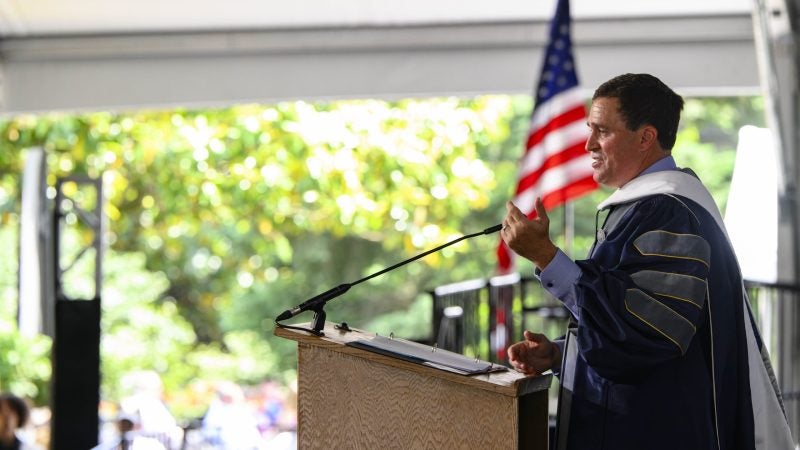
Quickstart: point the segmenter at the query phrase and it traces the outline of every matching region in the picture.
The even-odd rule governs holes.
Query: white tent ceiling
[[[405,0],[399,3],[380,0],[302,0],[293,2],[261,0],[229,0],[225,2],[214,0],[68,0],[2,0],[0,4],[0,36],[29,36],[86,34],[177,32],[308,27],[381,26],[419,24],[443,24],[468,22],[535,21],[549,18],[554,9],[555,0],[501,0],[490,3],[476,0]],[[663,16],[750,14],[751,0],[675,0],[667,2],[660,0],[572,0],[571,5],[574,19],[582,19]]]
[[[309,99],[459,95],[466,96],[484,93],[529,93],[533,85],[555,0],[501,0],[491,3],[463,0],[385,2],[365,0],[305,0],[290,2],[247,0],[214,1],[116,0],[0,0],[0,113],[36,111],[207,106],[304,98]],[[574,36],[579,77],[588,88],[620,72],[651,71],[684,92],[712,94],[759,88],[749,0],[640,0],[573,0]]]

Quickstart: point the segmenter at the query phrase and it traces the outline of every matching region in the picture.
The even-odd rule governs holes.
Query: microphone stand
[[[312,323],[312,333],[319,336],[325,335],[322,331],[326,318],[326,314],[323,308],[330,300],[339,296],[348,291],[351,287],[388,272],[459,242],[463,240],[482,235],[486,235],[494,233],[502,229],[502,224],[498,224],[479,232],[465,235],[386,268],[371,274],[356,281],[342,284],[318,295],[289,310],[286,310],[275,319],[277,325],[282,326],[279,322],[295,316],[301,312],[308,310],[314,311]]]

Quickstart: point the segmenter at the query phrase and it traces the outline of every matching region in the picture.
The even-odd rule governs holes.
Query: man
[[[793,448],[782,402],[744,292],[740,272],[718,211],[708,191],[691,171],[678,169],[670,153],[675,141],[683,99],[655,77],[645,74],[624,74],[608,81],[596,89],[588,117],[590,132],[585,149],[591,153],[595,181],[618,189],[597,208],[608,213],[587,260],[573,262],[548,239],[549,220],[540,200],[536,202],[537,218],[530,220],[510,202],[501,235],[512,250],[534,263],[543,287],[562,301],[572,315],[566,338],[552,343],[546,336],[525,331],[525,340],[509,348],[509,360],[518,371],[534,375],[551,369],[561,377],[556,449],[732,449]]]

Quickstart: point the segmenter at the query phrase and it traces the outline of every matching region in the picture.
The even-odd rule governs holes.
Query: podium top
[[[276,327],[274,331],[275,336],[297,341],[299,345],[318,347],[406,370],[424,374],[428,376],[434,377],[513,397],[517,397],[548,389],[552,381],[552,374],[537,376],[527,376],[512,370],[467,376],[446,371],[407,361],[394,357],[357,348],[346,344],[352,342],[372,339],[376,334],[352,328],[348,331],[339,329],[327,322],[324,329],[324,336],[317,336],[311,333],[300,330]],[[307,323],[298,326],[311,327]]]

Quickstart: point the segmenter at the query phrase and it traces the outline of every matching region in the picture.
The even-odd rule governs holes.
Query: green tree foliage
[[[111,383],[128,369],[145,368],[161,372],[169,391],[199,376],[228,377],[245,382],[293,373],[295,348],[291,343],[272,337],[273,318],[283,310],[333,286],[353,281],[468,232],[480,231],[501,221],[516,183],[517,168],[532,102],[526,97],[489,96],[470,99],[450,98],[388,102],[364,100],[314,104],[295,102],[268,106],[246,105],[209,111],[155,111],[14,117],[0,121],[0,225],[16,228],[23,149],[39,145],[47,150],[50,185],[60,176],[75,173],[104,178],[109,250],[105,264],[103,333],[104,383]],[[422,340],[431,332],[428,289],[450,282],[493,275],[497,235],[472,239],[355,287],[326,307],[329,320]],[[689,101],[676,153],[681,165],[690,165],[720,193],[728,187],[734,140],[721,139],[760,114],[760,103],[749,100]],[[580,258],[590,246],[594,228],[594,205],[609,191],[599,191],[576,202],[576,234],[571,253]],[[561,212],[553,210],[553,234],[556,239],[563,220]]]
[[[460,235],[461,230],[477,231],[500,221],[502,210],[490,206],[509,194],[498,192],[498,179],[510,184],[514,178],[516,145],[508,139],[515,102],[509,98],[489,97],[465,101],[450,99],[388,103],[367,101],[315,106],[300,102],[269,107],[241,106],[219,111],[144,112],[128,114],[96,113],[70,116],[20,117],[0,123],[0,145],[4,222],[16,214],[23,148],[42,145],[47,151],[51,185],[58,176],[77,173],[104,177],[110,248],[104,281],[104,362],[105,379],[112,380],[137,364],[186,381],[197,367],[244,381],[279,375],[294,366],[294,345],[271,337],[274,317],[283,310],[333,285],[353,280]],[[408,307],[424,289],[452,280],[481,276],[492,272],[494,237],[460,245],[357,288],[328,306],[330,320],[358,322]],[[126,255],[120,269],[112,260],[114,254]],[[423,320],[418,332],[427,333],[430,321]],[[247,371],[246,357],[259,360]]]
[[[9,391],[28,398],[39,404],[45,403],[48,399],[51,368],[49,359],[51,344],[49,339],[43,336],[25,337],[18,332],[16,324],[16,305],[18,297],[17,280],[17,256],[18,226],[2,226],[0,230],[0,248],[5,249],[5,255],[0,260],[0,312],[0,352],[0,391],[5,392]],[[13,224],[15,218],[11,217],[10,220]]]
[[[744,125],[765,126],[763,100],[759,97],[739,97],[733,98],[688,99],[685,104],[681,127],[674,153],[676,159],[681,166],[692,167],[710,190],[716,202],[724,214],[734,164],[739,131]]]

